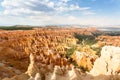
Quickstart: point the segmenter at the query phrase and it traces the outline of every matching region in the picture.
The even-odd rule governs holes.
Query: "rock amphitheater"
[[[97,40],[94,44],[90,45],[89,45],[84,42],[88,40],[87,39],[82,41],[77,37],[75,37],[75,34],[80,35],[84,35],[95,36],[91,33],[98,31],[95,28],[79,29],[72,28],[68,29],[48,29],[40,28],[42,29],[29,30],[25,30],[5,31],[1,31],[0,34],[0,80],[120,80],[120,53],[119,40],[119,36],[111,37],[113,36],[99,36],[94,38]],[[111,40],[116,39],[115,42],[119,41],[118,42],[118,44]],[[101,50],[97,52],[96,48]]]

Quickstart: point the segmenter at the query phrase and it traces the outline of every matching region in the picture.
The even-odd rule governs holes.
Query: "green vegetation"
[[[5,26],[1,27],[0,28],[0,29],[5,30],[32,30],[34,28],[32,27],[21,27],[11,26],[5,27],[7,26],[3,27]]]
[[[76,38],[79,40],[78,44],[87,45],[91,45],[95,43],[96,43],[95,36],[91,35],[86,35],[82,34],[84,35],[80,35],[76,33],[75,33],[74,37],[75,35],[75,39]]]
[[[76,34],[74,35],[79,41],[78,40],[79,48],[79,49],[77,50],[82,51],[83,48],[88,46],[86,46],[86,45],[90,46],[90,49],[88,50],[92,49],[90,50],[96,51],[96,55],[100,56],[100,54],[101,48],[92,48],[91,46],[94,44],[97,42],[96,37],[97,37],[101,34],[94,35],[96,34],[90,35],[83,35]]]
[[[120,36],[120,31],[105,31],[106,35],[113,36]]]
[[[100,52],[101,54],[101,50],[102,46],[101,48],[92,48],[95,52],[96,50],[96,56],[97,54],[100,58],[101,55]]]
[[[69,46],[71,47],[71,48],[67,50],[66,55],[69,59],[70,57],[74,52],[76,50],[76,46],[74,45]]]

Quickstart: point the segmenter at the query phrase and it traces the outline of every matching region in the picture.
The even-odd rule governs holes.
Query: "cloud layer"
[[[80,12],[85,11],[89,11],[90,9],[90,7],[81,7],[76,3],[78,2],[74,3],[68,3],[72,1],[73,0],[5,0],[1,3],[2,5],[5,9],[3,13],[9,15],[7,14],[12,15],[18,15],[16,16],[21,15],[35,15],[48,14],[46,15],[52,14],[56,14],[65,12],[74,11],[82,11]]]
[[[4,10],[0,11],[0,16],[0,21],[2,24],[13,25],[18,25],[16,24],[25,25],[40,25],[57,24],[99,24],[108,24],[113,21],[112,20],[105,17],[94,17],[96,16],[91,17],[89,16],[96,15],[96,13],[91,7],[87,6],[80,6],[80,4],[78,4],[78,0],[45,0],[4,0],[0,3],[3,9]],[[90,0],[93,1],[97,1],[95,0]],[[118,22],[117,19],[116,22]],[[106,21],[106,23],[103,22]]]

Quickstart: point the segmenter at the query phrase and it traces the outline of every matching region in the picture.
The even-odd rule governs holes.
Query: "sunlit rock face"
[[[64,67],[56,66],[55,66],[53,70],[48,72],[44,73],[38,69],[38,68],[34,60],[34,58],[33,54],[30,54],[30,64],[27,71],[26,70],[26,74],[30,76],[31,77],[27,80],[81,80],[80,77],[80,70],[78,70],[73,67],[72,70],[67,70],[67,68],[63,66]]]
[[[72,70],[68,70],[64,68],[65,69],[58,67],[60,66],[55,66],[54,70],[51,74],[50,72],[48,76],[46,76],[46,80],[81,80],[81,76],[80,78],[81,74],[80,76],[80,71],[76,69],[73,67]]]
[[[27,74],[31,77],[33,77],[37,74],[35,73],[39,73],[39,70],[37,66],[34,61],[35,61],[34,58],[33,54],[30,54],[30,63],[28,67],[28,69],[26,73]]]
[[[120,69],[120,47],[109,46],[105,46],[104,48],[103,46],[101,53],[101,57],[96,60],[94,64],[93,68],[90,72],[90,74],[94,75],[95,76],[104,75],[108,75],[112,76],[119,75]],[[105,80],[110,80],[111,77],[106,78],[108,79],[102,79]],[[115,78],[118,78],[116,77],[113,79],[116,80]]]
[[[95,61],[97,57],[95,53],[89,53],[85,52],[75,51],[72,56],[71,56],[73,60],[77,63],[78,66],[83,68],[89,71],[92,69],[94,61]]]

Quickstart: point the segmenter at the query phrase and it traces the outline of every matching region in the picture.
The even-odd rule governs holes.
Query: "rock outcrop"
[[[80,71],[80,69],[74,67],[73,66],[71,70],[69,70],[65,67],[55,66],[54,69],[48,72],[44,73],[44,79],[42,77],[43,74],[40,71],[35,62],[34,57],[31,53],[30,58],[30,64],[26,73],[21,73],[23,74],[15,76],[12,78],[6,78],[2,80],[119,80],[120,80],[120,47],[108,46],[106,46],[102,48],[101,54],[100,58],[96,59],[96,60],[93,67],[91,71],[89,72],[84,73]]]
[[[115,79],[117,78],[118,80],[119,80],[120,80],[120,77],[119,79],[118,79],[118,77],[120,72],[120,47],[109,46],[105,46],[104,48],[103,46],[101,53],[101,57],[96,60],[94,64],[93,68],[90,72],[91,75],[97,76],[102,75],[107,75],[105,76],[110,75],[111,77],[106,78],[106,79],[105,78],[101,80],[109,80],[112,78],[114,79],[111,80],[117,80]],[[118,76],[114,78],[114,77],[113,76]]]
[[[84,52],[76,51],[71,55],[73,56],[71,56],[73,60],[77,63],[78,66],[88,70],[89,71],[92,69],[94,61],[95,61],[97,57],[95,53],[89,54],[91,53]]]
[[[103,46],[101,53],[101,57],[96,60],[94,64],[93,68],[90,72],[95,75],[104,74],[110,75],[114,75],[118,73],[119,73],[120,69],[120,48],[118,47],[109,46],[105,46],[104,48]]]
[[[30,54],[30,63],[28,67],[28,69],[26,73],[27,74],[31,77],[34,77],[38,72],[39,74],[39,70],[35,62],[33,54]]]

